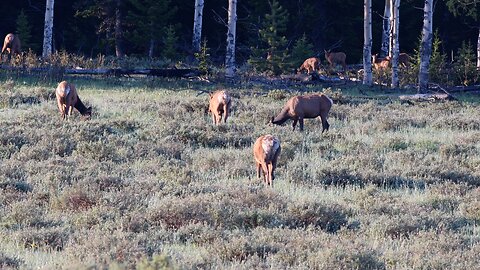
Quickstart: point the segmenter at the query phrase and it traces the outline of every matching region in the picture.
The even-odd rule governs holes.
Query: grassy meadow
[[[402,104],[393,98],[365,99],[353,88],[325,89],[316,85],[303,88],[311,92],[327,92],[335,101],[330,114],[330,130],[322,135],[320,120],[305,120],[305,132],[291,131],[291,120],[284,126],[268,126],[267,122],[298,89],[264,89],[250,84],[228,89],[234,97],[232,113],[227,124],[213,126],[207,111],[208,95],[204,91],[212,91],[221,86],[205,83],[144,78],[92,79],[69,78],[76,85],[82,101],[93,107],[94,115],[90,121],[81,121],[77,111],[71,121],[61,121],[53,94],[56,84],[7,79],[0,80],[0,269],[385,269],[478,269],[480,262],[480,107],[479,96],[460,96],[461,101],[438,103]],[[252,146],[257,137],[268,133],[278,136],[282,148],[273,189],[265,188],[255,174]],[[394,96],[379,89],[368,91],[370,97]]]

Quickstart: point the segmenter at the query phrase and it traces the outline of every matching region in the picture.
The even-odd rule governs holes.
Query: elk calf
[[[377,70],[387,69],[390,65],[391,63],[391,59],[388,55],[384,58],[378,58],[378,54],[374,54],[373,56],[372,54],[372,61],[373,67]]]
[[[8,55],[19,54],[20,54],[21,50],[21,45],[20,41],[18,37],[11,33],[7,34],[4,40],[3,46],[1,51],[1,55],[2,54],[6,51]]]
[[[217,91],[213,93],[214,94],[209,93],[210,98],[209,107],[209,111],[211,112],[214,125],[218,125],[222,121],[222,116],[225,124],[229,115],[231,104],[231,98],[227,91],[221,90],[222,91]]]
[[[301,66],[299,68],[297,73],[299,73],[306,69],[307,73],[308,74],[309,74],[314,71],[318,71],[320,68],[320,60],[317,58],[313,57],[305,60]]]
[[[257,177],[261,179],[261,172],[263,172],[264,182],[265,186],[269,186],[273,187],[274,173],[277,164],[277,160],[279,155],[281,151],[280,143],[279,139],[271,135],[263,135],[258,138],[254,144],[253,148],[253,152],[256,165],[257,173]]]
[[[92,113],[92,107],[86,108],[78,96],[76,89],[74,85],[65,81],[61,81],[58,85],[55,92],[56,93],[56,97],[58,108],[61,114],[62,119],[67,119],[72,113],[74,107],[80,112],[84,120],[89,119]]]
[[[289,119],[293,120],[292,126],[294,131],[298,121],[300,124],[300,131],[303,131],[304,123],[304,118],[315,118],[319,116],[321,117],[322,125],[322,134],[324,131],[328,131],[330,125],[327,120],[328,118],[328,114],[333,104],[333,102],[330,98],[323,94],[311,94],[313,95],[295,96],[290,98],[284,106],[282,110],[276,117],[272,117],[271,123],[281,125]]]
[[[344,72],[346,69],[346,61],[345,63],[346,58],[346,54],[342,52],[333,53],[329,51],[325,50],[324,49],[325,55],[325,57],[327,61],[330,65],[330,68],[334,69],[336,65],[342,65]]]

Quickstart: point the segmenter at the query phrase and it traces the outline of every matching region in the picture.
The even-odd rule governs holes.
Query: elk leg
[[[297,124],[298,118],[294,118],[293,121],[292,125],[293,129],[292,130],[294,131]]]
[[[272,163],[270,163],[267,165],[268,169],[268,186],[273,187],[273,167]]]
[[[224,122],[225,124],[229,115],[228,107],[226,103],[223,108],[224,114]]]
[[[300,130],[301,131],[303,131],[304,127],[304,119],[305,118],[301,117],[299,118]]]
[[[257,178],[261,178],[261,175],[260,174],[262,170],[262,168],[260,163],[256,163],[257,169]]]
[[[268,186],[268,168],[266,163],[263,163],[262,166],[262,168],[264,176],[264,182],[265,186]]]

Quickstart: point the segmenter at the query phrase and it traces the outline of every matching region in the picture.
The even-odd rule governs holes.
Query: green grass
[[[56,85],[17,79],[0,81],[0,269],[190,269],[194,268],[241,269],[271,268],[282,269],[470,269],[480,266],[480,229],[480,126],[478,96],[462,95],[459,102],[406,105],[395,101],[395,95],[356,88],[326,89],[316,85],[305,88],[313,92],[326,92],[336,100],[330,114],[330,131],[322,134],[320,120],[305,120],[305,133],[291,132],[291,121],[284,126],[270,126],[266,124],[272,115],[279,112],[285,101],[305,87],[266,89],[246,83],[229,89],[234,96],[233,111],[227,124],[212,126],[207,110],[208,95],[200,91],[212,91],[221,85],[149,78],[93,79],[68,78],[76,84],[82,101],[95,109],[91,121],[81,121],[77,111],[71,121],[61,121],[52,93]],[[257,137],[267,133],[280,137],[282,148],[273,189],[265,188],[261,180],[256,178],[251,146]],[[361,92],[380,99],[363,99]]]

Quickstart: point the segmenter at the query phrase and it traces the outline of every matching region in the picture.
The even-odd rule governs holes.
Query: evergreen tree
[[[153,57],[155,55],[155,51],[159,41],[159,37],[164,36],[164,30],[168,22],[175,14],[177,10],[177,7],[171,5],[172,0],[165,0],[161,1],[155,0],[128,0],[133,8],[129,11],[127,19],[131,24],[136,26],[129,32],[132,42],[141,49],[147,51],[149,57]]]
[[[298,68],[303,62],[306,59],[313,56],[314,53],[312,44],[308,42],[305,32],[302,37],[296,41],[291,51],[291,58],[290,56],[291,61],[290,61],[293,66]]]
[[[288,52],[286,47],[287,43],[287,38],[283,35],[287,30],[288,16],[288,11],[281,6],[278,1],[274,0],[270,4],[270,13],[265,15],[263,26],[263,28],[259,30],[259,36],[261,44],[258,44],[256,48],[252,48],[252,55],[248,62],[253,65],[256,70],[261,71],[269,71],[276,75],[280,74],[288,65],[284,60],[288,58]]]
[[[178,56],[176,48],[176,44],[178,39],[175,29],[173,25],[169,25],[165,30],[165,36],[163,40],[164,46],[164,50],[163,48],[162,56],[166,59],[170,59],[168,60],[174,61],[178,59]]]
[[[28,50],[28,48],[34,49],[36,48],[32,48],[31,39],[32,38],[31,31],[31,27],[28,21],[28,19],[24,12],[23,8],[19,14],[16,21],[16,32],[21,42],[21,43],[23,50]]]
[[[439,37],[438,30],[434,34],[434,38],[432,46],[432,55],[430,61],[430,69],[429,71],[431,79],[434,82],[443,84],[447,82],[448,77],[444,76],[446,67],[445,69],[447,55],[441,52],[441,41]]]

